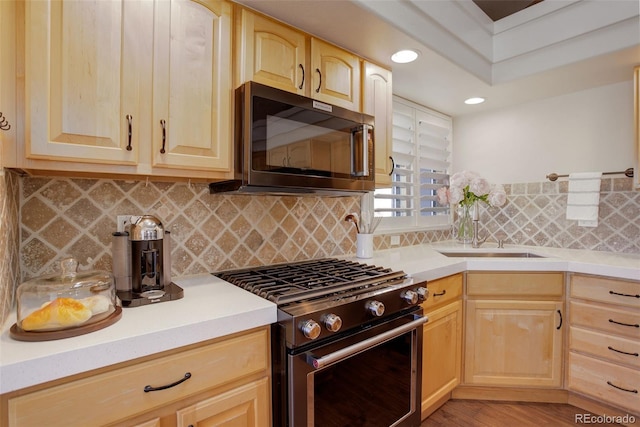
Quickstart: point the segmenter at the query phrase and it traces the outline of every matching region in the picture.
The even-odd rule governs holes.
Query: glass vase
[[[475,209],[475,204],[463,204],[458,206],[457,211],[457,217],[455,227],[456,239],[458,243],[466,244],[472,242],[473,236],[473,213]]]

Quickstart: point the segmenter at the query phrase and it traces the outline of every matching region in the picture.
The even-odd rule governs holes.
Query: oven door
[[[421,361],[422,355],[422,325],[427,321],[419,309],[411,313],[374,325],[359,332],[299,353],[288,355],[289,382],[288,386],[289,426],[328,427],[360,426],[377,427],[402,426],[420,426]]]

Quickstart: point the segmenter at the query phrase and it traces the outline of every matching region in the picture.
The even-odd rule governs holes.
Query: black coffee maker
[[[183,298],[183,290],[171,281],[171,250],[170,233],[164,229],[159,219],[151,215],[125,216],[118,217],[118,231],[113,234],[113,267],[116,284],[117,295],[121,300],[124,307],[142,305]]]

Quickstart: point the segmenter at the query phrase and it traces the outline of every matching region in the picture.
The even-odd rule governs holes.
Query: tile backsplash
[[[59,270],[57,261],[66,256],[75,256],[83,268],[111,270],[111,235],[116,229],[116,215],[154,214],[171,233],[172,245],[172,276],[180,276],[228,269],[345,255],[355,253],[355,232],[352,224],[344,221],[346,214],[360,211],[360,196],[334,197],[252,195],[210,195],[206,184],[198,184],[79,179],[53,179],[37,177],[23,177],[22,183],[20,226],[21,230],[21,272],[22,280]],[[401,245],[410,245],[449,238],[449,230],[402,235]],[[376,236],[374,244],[377,249],[388,247],[387,236]]]
[[[65,256],[76,256],[82,269],[111,269],[111,237],[116,228],[116,215],[150,213],[162,220],[172,239],[172,276],[179,276],[228,269],[350,254],[355,254],[355,236],[353,225],[344,221],[345,215],[360,209],[360,197],[325,197],[242,195],[210,195],[205,184],[167,183],[96,179],[51,178],[18,175],[8,170],[0,180],[0,258],[0,286],[1,320],[5,319],[14,302],[13,296],[17,284],[32,277],[59,271],[58,262]],[[481,227],[490,242],[504,239],[506,243],[596,250],[625,253],[640,253],[640,192],[632,190],[632,180],[625,178],[604,178],[601,185],[599,225],[595,228],[579,227],[576,221],[565,220],[567,181],[505,185],[508,196],[507,204],[500,208],[482,208]],[[440,230],[399,233],[401,247],[451,239],[451,228]],[[375,236],[374,245],[377,250],[390,248],[390,235]]]
[[[6,170],[3,174],[0,169],[0,325],[7,316],[13,305],[13,297],[14,291],[20,281],[19,250],[20,241],[19,234],[19,176],[12,172]]]
[[[566,219],[566,202],[569,182],[565,181],[505,185],[508,196],[507,204],[500,208],[486,208],[481,218],[481,224],[490,235],[489,240],[505,239],[505,243],[538,246],[594,250],[621,253],[640,253],[640,191],[633,190],[633,180],[629,178],[605,178],[601,180],[599,211],[599,219],[597,227],[587,227],[579,226],[577,221]]]

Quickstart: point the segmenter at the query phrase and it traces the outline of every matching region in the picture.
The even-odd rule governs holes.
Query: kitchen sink
[[[439,252],[448,257],[472,257],[505,258],[545,258],[544,256],[535,254],[530,252],[504,252],[500,251],[492,252]]]

